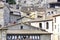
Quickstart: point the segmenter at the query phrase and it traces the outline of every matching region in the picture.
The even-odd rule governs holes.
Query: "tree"
[[[12,4],[16,4],[15,0],[6,0],[7,3]]]

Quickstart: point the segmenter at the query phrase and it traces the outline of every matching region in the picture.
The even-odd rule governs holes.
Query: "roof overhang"
[[[40,35],[44,34],[42,35],[50,34],[51,35],[53,33],[44,32],[46,31],[36,30],[7,30],[7,34],[42,34]]]
[[[52,16],[55,17],[60,16],[60,14],[57,14],[55,15]]]
[[[0,30],[7,30],[7,28],[3,27],[1,27]]]
[[[52,21],[54,20],[52,19],[44,19],[46,20],[34,21],[28,21],[28,23],[40,22]]]

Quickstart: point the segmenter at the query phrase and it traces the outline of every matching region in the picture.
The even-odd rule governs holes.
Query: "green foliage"
[[[16,4],[15,0],[6,0],[7,3],[12,4]]]

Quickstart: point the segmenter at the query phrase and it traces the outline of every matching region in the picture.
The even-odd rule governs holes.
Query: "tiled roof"
[[[15,24],[7,25],[7,26],[0,28],[2,29],[6,28],[6,30],[9,26],[10,27],[23,24],[29,26],[27,27],[32,27],[38,29],[39,31],[39,28],[37,27],[35,27],[25,23],[17,23]]]
[[[36,29],[38,30],[34,29],[30,30],[31,29],[27,30],[26,29],[18,30],[8,30],[8,27],[11,27],[16,25],[20,25],[21,23],[17,24],[16,24],[4,27],[1,27],[0,30],[7,30],[7,33],[12,34],[39,34],[43,35],[41,34],[47,35],[45,34],[51,35],[53,33],[50,33],[42,29]],[[31,26],[29,25],[28,25],[29,27]],[[27,25],[26,23],[25,25]],[[32,25],[31,27],[33,27]],[[24,23],[23,22],[23,24],[24,24]]]
[[[39,30],[7,30],[7,33],[10,34],[42,34],[40,35],[45,34],[53,34],[51,33]]]
[[[16,20],[22,20],[24,18],[32,19],[32,18],[24,16]]]
[[[36,21],[38,20],[32,21],[28,21],[25,23],[29,22],[27,23],[39,22],[51,21],[54,19],[46,19],[44,20],[40,20]]]
[[[60,14],[57,14],[55,15],[52,16],[55,17],[60,16]]]

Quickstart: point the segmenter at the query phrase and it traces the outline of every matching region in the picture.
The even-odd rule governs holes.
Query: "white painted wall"
[[[30,24],[35,27],[37,27],[39,28],[39,23],[42,23],[42,29],[46,29],[46,24],[45,23],[47,22],[35,22]]]
[[[59,33],[58,32],[60,33],[60,16],[57,16],[56,19],[56,27],[55,32]]]
[[[39,27],[39,22],[35,22],[30,24],[32,25],[32,26],[40,28]]]
[[[52,32],[52,21],[48,21],[49,25],[49,29],[45,29],[49,32]]]
[[[46,12],[47,13],[46,16],[51,16],[49,15],[55,14],[58,12],[53,9],[47,9]],[[52,12],[53,10],[53,14]],[[58,10],[59,10],[59,9],[58,8]],[[48,13],[49,12],[51,13]]]
[[[49,32],[52,32],[52,21],[47,21],[49,24],[49,29],[46,29],[46,22],[37,22],[31,23],[31,25],[39,28],[39,23],[42,23],[42,29],[44,29]]]
[[[42,29],[46,29],[45,22],[42,22]]]

